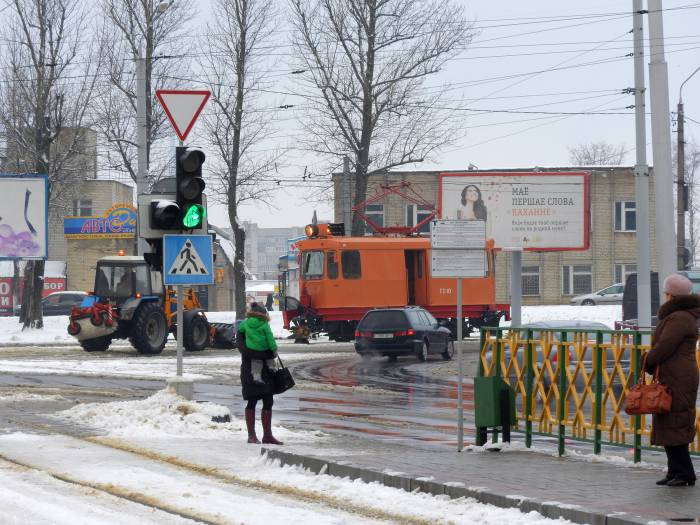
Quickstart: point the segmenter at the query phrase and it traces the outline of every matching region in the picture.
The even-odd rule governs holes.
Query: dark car
[[[74,306],[80,306],[82,302],[88,295],[86,292],[74,291],[66,291],[62,292],[57,292],[50,294],[42,299],[43,316],[66,315],[70,315],[71,311]]]
[[[441,324],[427,311],[419,307],[405,307],[403,308],[376,309],[368,312],[359,322],[355,334],[355,349],[361,356],[369,358],[373,355],[380,355],[387,356],[392,360],[401,355],[415,355],[421,361],[425,361],[429,353],[440,354],[444,359],[449,360],[455,352],[450,330]]]
[[[619,323],[620,328],[638,328],[637,285],[637,273],[628,275],[624,288],[622,306],[622,323]],[[651,272],[650,275],[652,327],[656,326],[657,320],[656,316],[660,304],[659,295],[659,281],[657,272]],[[696,270],[678,271],[677,273],[685,276],[692,282],[693,286],[692,293],[696,294],[700,293],[700,271]]]

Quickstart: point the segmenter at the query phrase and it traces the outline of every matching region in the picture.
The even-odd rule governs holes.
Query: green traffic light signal
[[[201,227],[201,226],[206,215],[206,211],[204,207],[198,204],[193,204],[187,209],[182,218],[182,224],[185,229],[193,229]]]

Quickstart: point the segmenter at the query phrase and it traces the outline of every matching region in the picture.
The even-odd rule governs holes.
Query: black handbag
[[[285,367],[281,359],[278,354],[277,358],[280,366],[274,371],[274,394],[280,394],[290,389],[295,386],[295,382],[289,369]]]

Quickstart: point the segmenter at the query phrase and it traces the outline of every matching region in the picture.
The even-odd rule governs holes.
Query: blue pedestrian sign
[[[213,254],[212,237],[208,235],[195,235],[184,234],[180,235],[163,235],[163,276],[165,285],[202,285],[213,284]]]

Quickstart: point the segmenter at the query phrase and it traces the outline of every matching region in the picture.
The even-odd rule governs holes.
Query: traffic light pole
[[[176,289],[177,297],[177,306],[176,313],[177,331],[176,335],[177,341],[177,376],[181,378],[183,371],[184,336],[184,309],[183,305],[184,301],[184,290],[183,285],[177,285]],[[179,140],[179,146],[181,147],[184,145],[182,140]]]
[[[136,61],[137,73],[137,164],[136,191],[138,200],[138,195],[145,194],[149,192],[147,181],[148,162],[147,155],[147,130],[146,107],[147,96],[146,89],[146,61],[140,50],[139,57]],[[142,255],[148,251],[148,245],[144,238],[137,237],[137,254]]]

